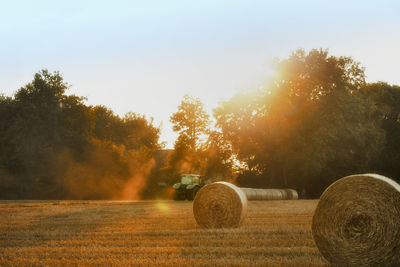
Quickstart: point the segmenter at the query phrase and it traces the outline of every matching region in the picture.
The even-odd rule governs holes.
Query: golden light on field
[[[156,204],[155,204],[159,211],[165,213],[169,212],[170,210],[170,208],[168,204],[163,201],[158,201],[160,200],[156,201]]]
[[[311,218],[317,202],[313,200],[296,200],[296,202],[288,201],[254,201],[250,203],[248,217],[241,228],[203,230],[198,227],[193,217],[192,202],[186,201],[165,202],[159,201],[40,201],[7,202],[0,201],[0,242],[0,266],[85,266],[89,265],[138,266],[282,266],[323,266],[327,264],[313,242],[311,231]]]

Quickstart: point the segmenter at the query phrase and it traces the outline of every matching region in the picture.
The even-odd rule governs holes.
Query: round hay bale
[[[251,188],[250,187],[247,191],[248,195],[248,198],[246,199],[251,200],[257,200],[258,194],[256,190]],[[245,192],[245,194],[247,198],[247,194]]]
[[[214,228],[237,227],[242,223],[247,213],[247,199],[245,194],[237,187],[231,183],[223,182],[218,182],[209,184],[200,189],[193,202],[193,211],[196,222],[203,228]]]
[[[272,200],[272,194],[270,190],[261,190],[261,195],[263,196],[259,199],[262,200]]]
[[[251,195],[251,200],[258,200],[260,196],[260,193],[255,189],[251,189],[251,193],[250,197]]]
[[[281,194],[279,189],[259,189],[263,191],[263,196],[262,200],[281,200],[282,198],[282,194]]]
[[[288,191],[285,189],[279,189],[280,192],[282,196],[282,200],[288,200],[289,198]]]
[[[245,195],[248,201],[249,200],[256,200],[257,198],[257,193],[254,189],[250,188],[240,188],[240,189]]]
[[[315,242],[322,255],[330,262],[339,266],[400,266],[400,185],[390,179],[380,175],[372,174],[360,174],[346,177],[337,181],[327,188],[321,197],[314,214],[312,222],[312,231]]]
[[[271,191],[266,189],[267,190],[263,190],[261,191],[262,195],[261,199],[259,200],[272,200],[272,193]]]
[[[297,199],[298,197],[297,193],[295,190],[291,189],[262,189],[244,188],[240,188],[240,190],[244,193],[248,201],[255,200],[280,200]]]
[[[256,198],[253,200],[265,200],[266,198],[266,194],[264,189],[254,189],[256,193]]]
[[[296,190],[292,189],[286,189],[287,195],[287,199],[290,200],[297,200],[298,198],[298,194]]]
[[[273,189],[273,200],[281,200],[283,199],[281,191],[276,189]]]

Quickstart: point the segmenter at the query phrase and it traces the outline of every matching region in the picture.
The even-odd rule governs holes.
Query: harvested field
[[[53,265],[66,265],[70,266],[89,265],[147,265],[180,266],[184,265],[219,266],[319,266],[327,264],[319,252],[313,241],[311,231],[312,214],[317,204],[316,200],[288,200],[282,201],[249,202],[247,217],[240,228],[224,229],[202,229],[197,225],[192,212],[192,202],[154,201],[0,201],[0,266]]]

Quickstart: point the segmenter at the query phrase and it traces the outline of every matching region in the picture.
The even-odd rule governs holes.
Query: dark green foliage
[[[363,91],[370,101],[370,104],[377,107],[377,114],[382,122],[382,128],[386,134],[385,142],[381,153],[372,166],[376,172],[377,172],[390,177],[400,182],[400,87],[394,85],[392,86],[386,83],[380,82],[378,83],[369,84]]]
[[[144,118],[133,113],[129,113],[123,118],[118,117],[105,107],[94,107],[86,106],[82,97],[65,94],[68,86],[58,72],[52,73],[45,70],[35,74],[33,81],[18,90],[13,98],[0,96],[0,198],[31,198],[35,199],[90,198],[138,198],[138,192],[134,191],[135,196],[123,195],[127,183],[132,181],[132,177],[147,176],[150,167],[145,168],[141,167],[151,165],[152,154],[158,147],[158,140],[159,130]],[[141,189],[138,185],[137,191]]]

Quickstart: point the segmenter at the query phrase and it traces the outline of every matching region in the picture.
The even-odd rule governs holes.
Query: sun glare
[[[166,202],[158,200],[156,203],[156,206],[160,212],[166,213],[170,211],[170,207],[169,206]]]

